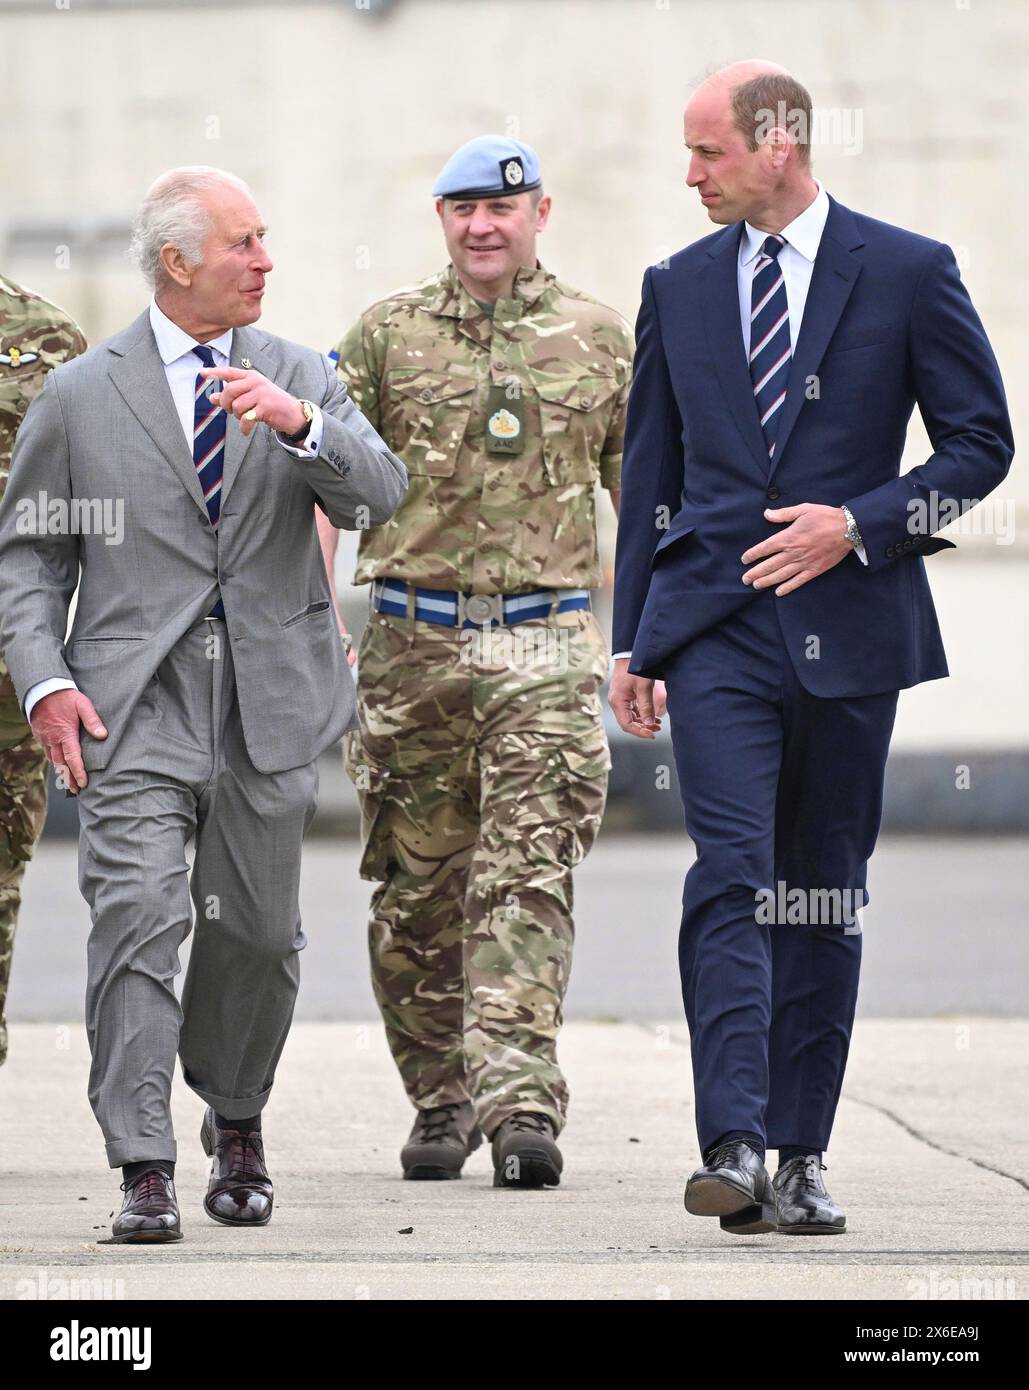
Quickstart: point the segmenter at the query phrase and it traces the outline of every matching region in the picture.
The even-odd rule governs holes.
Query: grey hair
[[[200,264],[204,244],[211,230],[211,218],[202,196],[220,186],[229,185],[250,196],[250,189],[237,176],[210,166],[197,165],[175,168],[161,175],[148,189],[133,225],[130,254],[151,289],[157,289],[166,278],[160,258],[161,248],[169,243],[177,247],[190,267]]]

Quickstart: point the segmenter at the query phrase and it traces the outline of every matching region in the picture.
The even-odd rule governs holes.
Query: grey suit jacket
[[[245,437],[234,419],[228,421],[219,527],[213,529],[146,312],[108,341],[49,373],[19,432],[0,514],[0,644],[22,703],[34,683],[52,676],[69,677],[90,697],[109,731],[106,741],[82,735],[85,768],[103,768],[162,660],[187,629],[207,614],[220,593],[223,602],[247,750],[258,771],[276,772],[308,763],[356,722],[354,687],[336,626],[315,525],[317,503],[340,529],[386,522],[406,495],[407,472],[360,413],[322,355],[250,327],[233,332],[232,366],[244,359],[291,394],[321,405],[325,433],[318,458],[297,459],[262,424]],[[73,629],[65,641],[70,602],[78,588]]]

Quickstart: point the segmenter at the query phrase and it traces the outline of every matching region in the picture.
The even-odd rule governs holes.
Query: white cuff
[[[865,549],[862,545],[856,545],[854,548],[857,555],[862,564],[866,566],[868,565],[868,561]]]
[[[307,459],[317,457],[320,452],[321,443],[324,431],[322,413],[319,407],[312,403],[313,413],[307,436],[302,445],[298,446],[289,444],[284,436],[277,432],[276,436],[280,444],[291,454],[295,457]]]
[[[26,721],[30,720],[33,707],[42,698],[58,690],[65,689],[77,689],[74,682],[64,678],[49,678],[32,685],[26,695],[24,705]]]
[[[612,660],[616,660],[624,658],[630,658],[633,652],[629,651],[623,651],[623,652],[612,653]]]

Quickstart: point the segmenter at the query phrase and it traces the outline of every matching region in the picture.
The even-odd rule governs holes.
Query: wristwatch
[[[848,507],[841,505],[847,525],[846,524],[845,538],[854,548],[863,547],[862,537],[855,519]]]
[[[302,428],[294,434],[283,436],[289,444],[296,446],[301,444],[309,432],[314,416],[314,407],[310,401],[303,399],[298,402],[306,419]]]

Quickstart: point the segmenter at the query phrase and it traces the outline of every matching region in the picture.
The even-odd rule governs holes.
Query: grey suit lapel
[[[268,426],[257,423],[248,435],[243,434],[238,420],[232,417],[227,422],[221,503],[223,507],[251,444],[259,433],[268,430]],[[248,328],[234,329],[230,359],[230,365],[240,368],[245,357],[252,367],[270,379],[274,379],[276,365],[269,354],[267,342],[263,334]]]
[[[164,367],[151,330],[148,309],[131,325],[107,344],[112,357],[109,374],[117,390],[205,516],[207,512],[192,456],[173,402]]]

